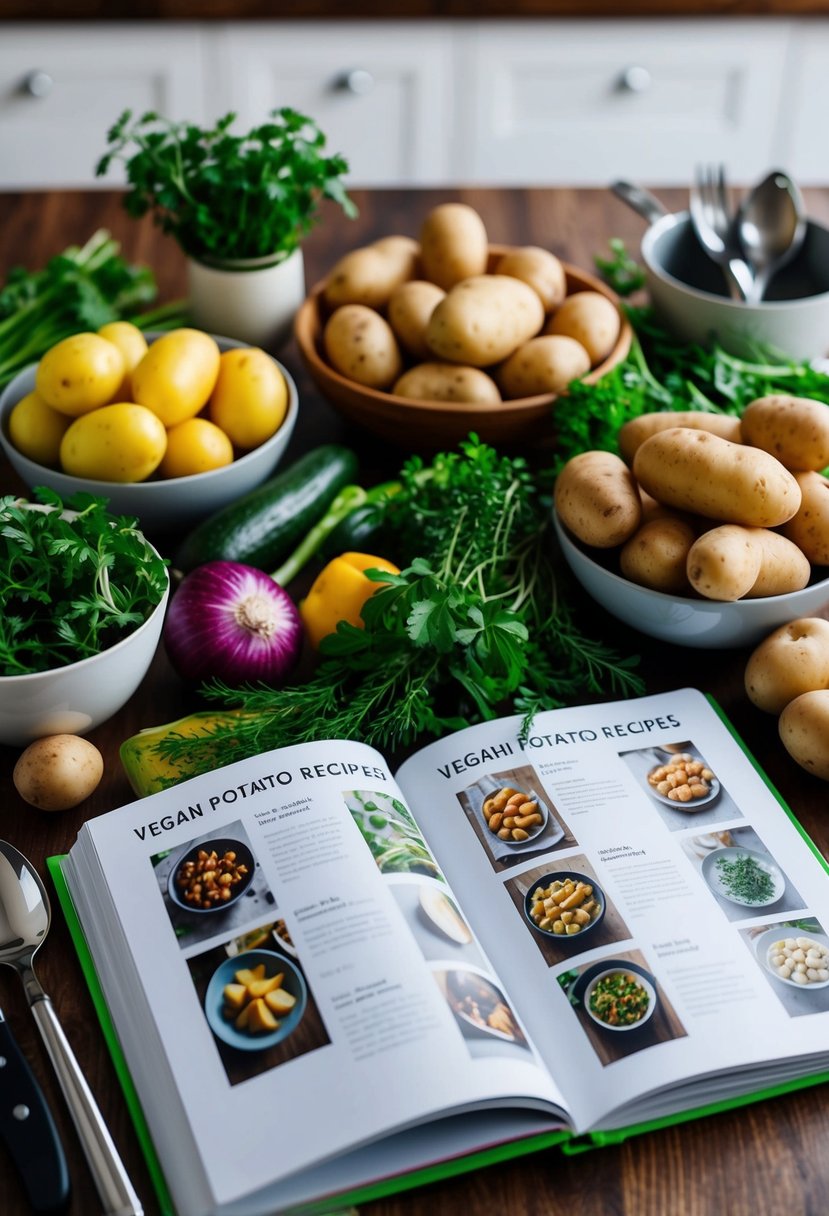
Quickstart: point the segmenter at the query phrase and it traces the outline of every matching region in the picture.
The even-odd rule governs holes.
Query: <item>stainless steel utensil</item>
[[[612,183],[610,187],[611,191],[649,223],[653,223],[668,213],[666,208],[656,196],[644,188],[623,180],[619,180]]]
[[[724,166],[698,166],[690,193],[690,213],[695,232],[700,243],[710,258],[722,267],[732,299],[744,301],[752,288],[753,278],[751,271],[739,250],[735,226],[729,205]]]
[[[134,1190],[90,1089],[64,1033],[49,997],[42,988],[33,971],[33,957],[47,936],[51,921],[51,911],[47,893],[38,873],[27,859],[9,843],[0,840],[0,962],[13,968],[20,977],[32,1012],[61,1087],[95,1182],[105,1216],[143,1216],[143,1207]]]
[[[797,254],[805,238],[806,230],[805,205],[800,191],[795,182],[784,172],[776,170],[767,175],[743,200],[738,210],[737,225],[740,243],[753,273],[753,286],[746,296],[749,302],[756,303],[762,300],[773,276]]]

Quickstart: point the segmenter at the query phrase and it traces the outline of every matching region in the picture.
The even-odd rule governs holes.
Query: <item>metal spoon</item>
[[[794,181],[782,171],[773,171],[751,191],[741,203],[738,214],[738,226],[739,238],[748,261],[754,271],[754,284],[747,296],[748,303],[756,303],[762,300],[773,276],[798,253],[806,234],[805,206],[799,189]]]
[[[143,1216],[143,1207],[134,1190],[90,1089],[64,1033],[49,997],[42,988],[33,971],[33,956],[46,938],[51,922],[51,912],[47,893],[38,873],[27,859],[9,843],[0,840],[0,962],[13,968],[21,978],[26,996],[65,1098],[97,1188],[106,1216]]]

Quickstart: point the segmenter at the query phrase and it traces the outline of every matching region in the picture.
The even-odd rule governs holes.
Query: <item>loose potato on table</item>
[[[387,389],[397,380],[403,369],[402,358],[393,333],[389,325],[378,313],[363,305],[351,304],[337,309],[327,321],[323,334],[323,343],[329,361],[335,369],[351,379],[372,388]]]
[[[388,302],[387,317],[390,325],[400,343],[410,355],[422,361],[428,361],[432,354],[426,342],[426,332],[430,318],[436,306],[445,296],[445,290],[425,280],[411,280],[398,286],[393,292]]]
[[[545,327],[545,333],[565,335],[578,341],[588,352],[593,367],[599,364],[608,356],[619,338],[621,330],[621,319],[618,309],[606,296],[594,291],[580,291],[568,296],[556,310]]]
[[[431,362],[427,362],[411,368],[400,377],[393,387],[394,395],[420,400],[425,400],[498,405],[502,399],[496,383],[484,372],[477,368]]]
[[[708,431],[734,443],[741,443],[741,421],[736,416],[699,411],[656,411],[640,415],[626,422],[619,430],[618,439],[620,453],[627,463],[631,463],[637,450],[646,439],[660,431],[677,427]]]
[[[788,469],[794,471],[818,471],[829,465],[829,406],[820,401],[781,394],[775,394],[759,398],[749,404],[743,412],[741,426],[743,442],[771,453]]]
[[[450,290],[431,315],[426,334],[427,345],[438,359],[484,368],[505,359],[540,330],[544,320],[543,306],[535,291],[519,280],[504,275],[480,275],[465,279]]]
[[[561,522],[583,543],[598,548],[611,548],[624,543],[635,533],[641,523],[641,502],[636,484],[629,469],[619,457],[605,451],[587,451],[570,459],[557,476],[554,493],[555,509]]]
[[[782,526],[783,535],[798,546],[813,565],[829,565],[829,480],[816,471],[797,472],[795,476],[801,491],[801,504],[797,513]]]
[[[518,348],[503,364],[496,374],[497,381],[505,397],[511,399],[547,393],[562,393],[572,381],[586,374],[590,369],[590,358],[586,350],[575,339],[554,335],[543,335],[531,339]]]
[[[787,704],[805,692],[829,688],[829,621],[822,618],[802,618],[787,623],[774,631],[758,645],[749,658],[745,672],[745,686],[748,697],[759,709],[772,714],[780,714]]]
[[[421,261],[424,277],[447,291],[462,280],[485,273],[488,261],[488,238],[482,219],[474,209],[463,203],[446,203],[435,207],[427,216],[420,231]]]
[[[620,569],[624,577],[637,584],[670,594],[686,596],[692,592],[687,572],[687,556],[696,538],[696,531],[691,524],[677,516],[666,515],[646,521],[624,545],[620,553]]]
[[[547,313],[551,312],[561,304],[565,298],[567,291],[566,275],[562,263],[550,252],[537,246],[525,246],[510,250],[499,258],[494,267],[494,273],[514,277],[525,282],[537,292]]]
[[[779,735],[786,749],[799,765],[820,779],[829,780],[829,690],[821,689],[801,694],[788,703],[781,713],[779,721]]]

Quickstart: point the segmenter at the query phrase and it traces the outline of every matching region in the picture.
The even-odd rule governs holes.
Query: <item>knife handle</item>
[[[10,1028],[0,1010],[0,1137],[5,1143],[18,1171],[33,1212],[56,1215],[66,1210],[70,1194],[70,1182],[67,1164],[59,1135],[40,1085],[14,1039]]]

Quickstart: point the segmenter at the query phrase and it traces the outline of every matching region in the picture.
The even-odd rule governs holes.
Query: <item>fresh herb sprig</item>
[[[47,510],[35,509],[10,495],[0,498],[0,644],[0,675],[23,675],[60,667],[103,651],[139,627],[163,598],[168,581],[164,560],[151,548],[129,518],[110,515],[105,501],[86,494],[75,495],[65,505],[78,514],[65,518],[63,500],[51,490],[38,488],[34,495]]]
[[[131,110],[124,111],[107,134],[108,148],[95,169],[98,176],[105,175],[116,160],[125,163],[129,188],[123,199],[127,212],[135,218],[151,213],[156,224],[173,237],[188,255],[197,259],[255,258],[291,254],[318,219],[321,200],[327,198],[340,205],[350,218],[357,212],[342,183],[349,166],[341,155],[325,155],[326,138],[312,119],[286,106],[271,113],[268,121],[239,136],[230,130],[237,116],[229,112],[211,127],[202,128],[192,123],[171,121],[152,111],[134,119]]]

